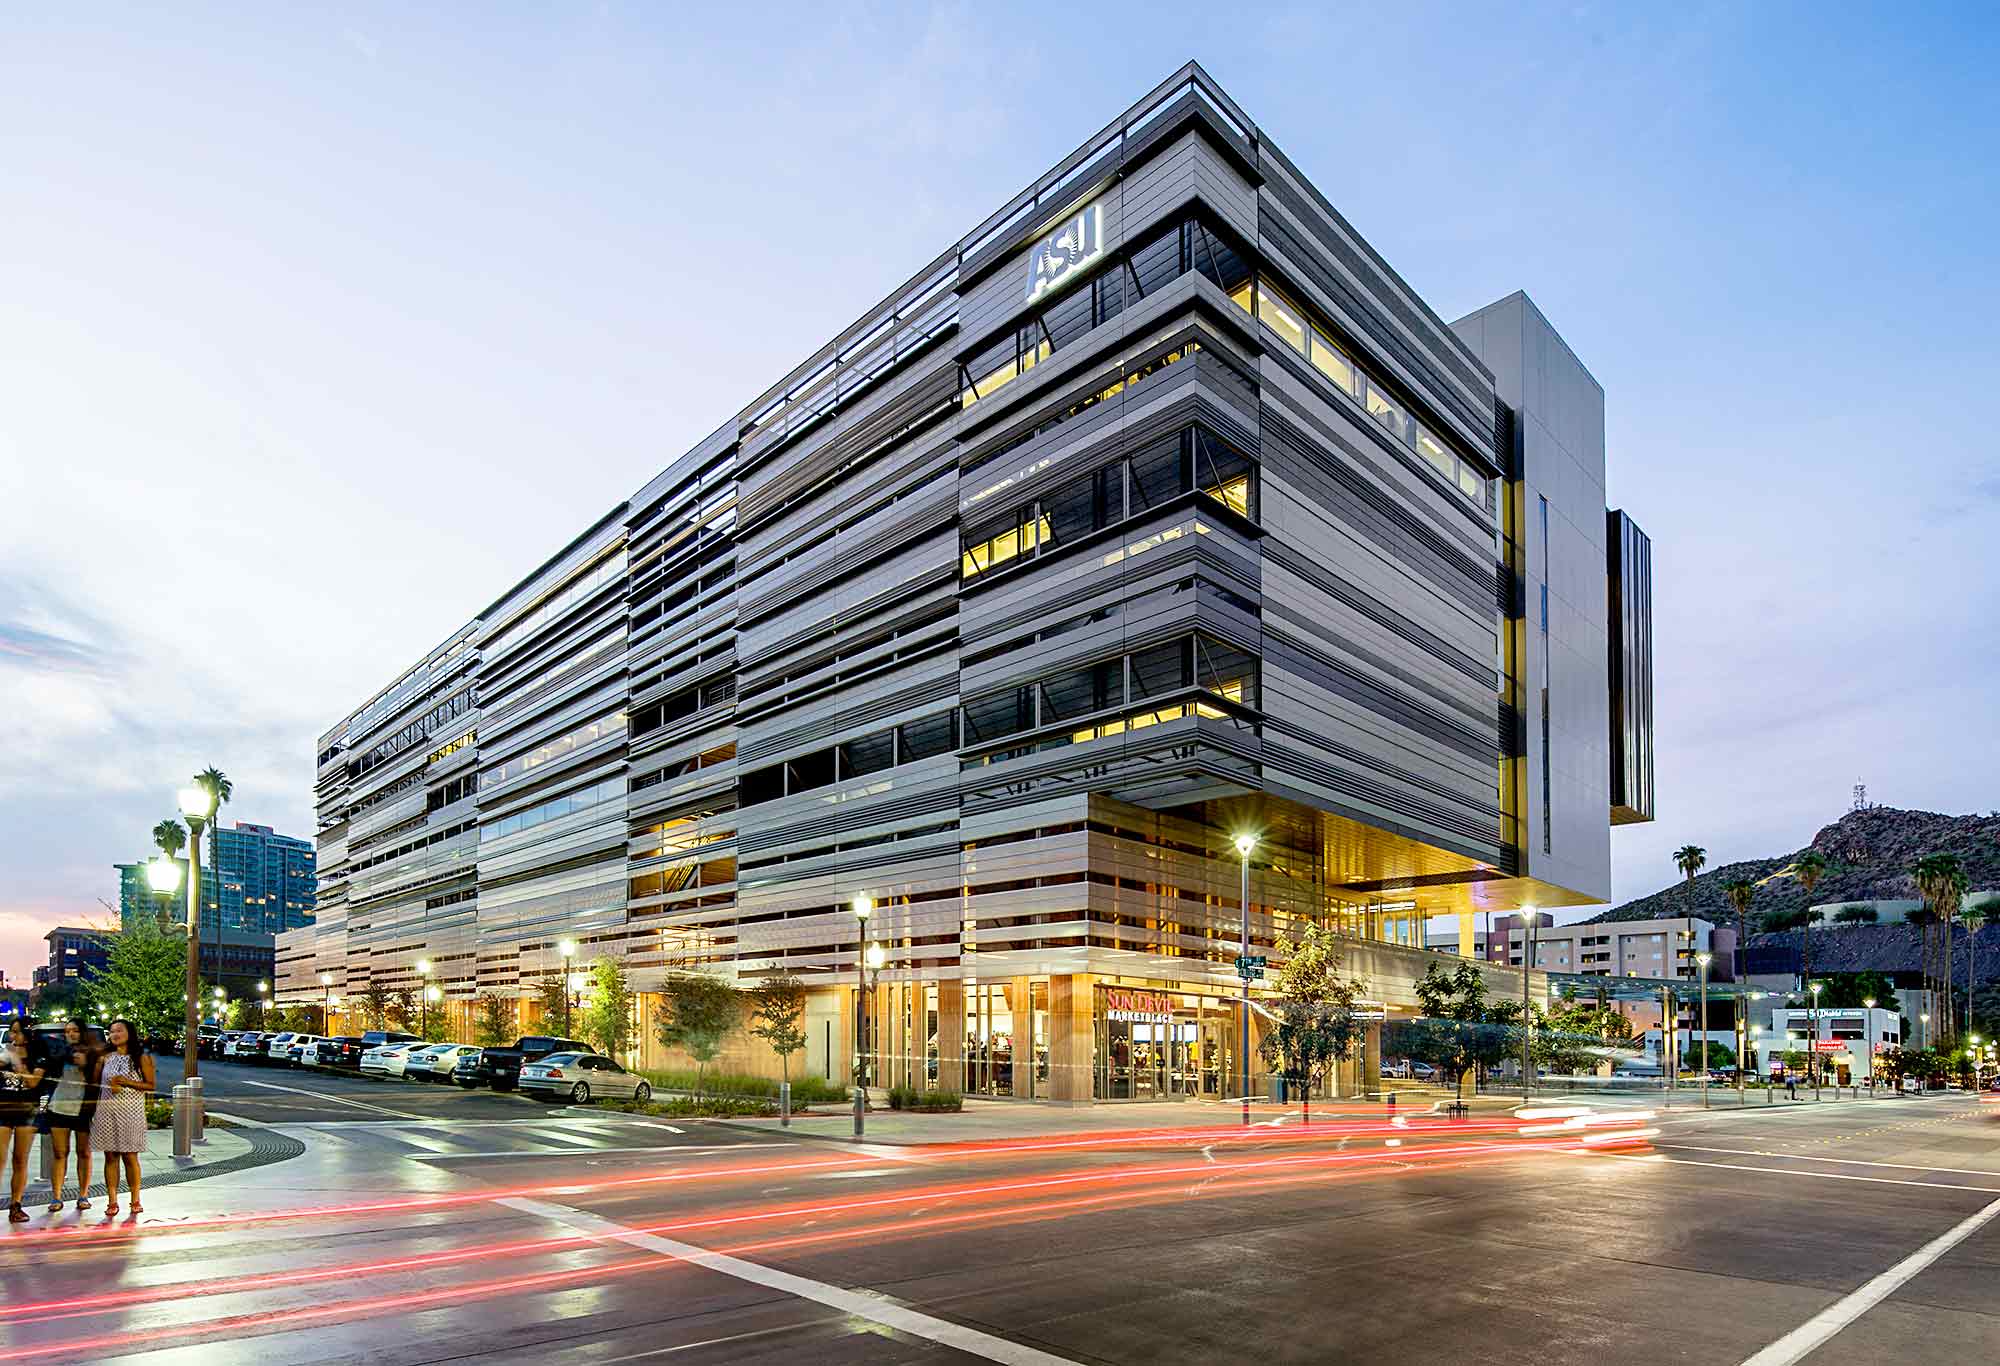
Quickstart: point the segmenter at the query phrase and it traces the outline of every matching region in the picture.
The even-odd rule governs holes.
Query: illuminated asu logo
[[[1101,203],[1092,203],[1057,226],[1030,251],[1025,297],[1031,302],[1065,282],[1068,277],[1104,254]]]

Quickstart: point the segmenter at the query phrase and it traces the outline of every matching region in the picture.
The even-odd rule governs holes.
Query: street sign
[[[1235,960],[1237,974],[1246,981],[1257,979],[1264,976],[1267,963],[1266,956],[1249,956],[1239,955]]]

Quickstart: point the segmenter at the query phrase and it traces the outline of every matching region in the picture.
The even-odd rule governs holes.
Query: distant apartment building
[[[201,930],[210,936],[220,929],[271,936],[310,923],[317,899],[317,852],[311,841],[278,833],[268,826],[239,822],[215,831],[213,862],[210,839],[203,837]],[[144,861],[118,865],[121,924],[139,913],[158,914],[164,903],[171,902],[171,918],[185,924],[185,891],[165,899],[150,890]],[[185,886],[186,858],[181,857],[182,877]]]
[[[1473,956],[1481,913],[1594,904],[1610,895],[1610,825],[1652,815],[1650,586],[1644,535],[1605,503],[1604,391],[1525,293],[1444,322],[1205,73],[1189,65],[1088,141],[765,393],[603,515],[320,736],[316,787],[320,889],[316,924],[280,936],[281,1001],[415,988],[421,959],[459,1022],[482,991],[525,1003],[564,956],[621,958],[649,1013],[668,973],[699,968],[748,987],[782,971],[808,982],[806,1071],[845,1078],[856,1051],[882,1058],[876,1081],[1078,1101],[1226,1095],[1242,1058],[1237,957],[1247,861],[1250,955],[1280,963],[1287,934],[1311,920],[1344,934],[1345,965],[1388,1010],[1411,1010],[1432,917],[1456,921],[1452,953]],[[880,946],[886,966],[863,981],[863,942]],[[548,530],[523,508],[512,535]]]
[[[103,969],[108,961],[109,936],[107,932],[89,928],[65,926],[50,930],[45,937],[49,947],[47,969],[38,969],[38,986],[57,987],[80,980]]]

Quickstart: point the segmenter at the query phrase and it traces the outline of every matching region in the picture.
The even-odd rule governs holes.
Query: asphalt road
[[[0,1243],[0,1359],[232,1363],[633,1362],[1202,1362],[1791,1363],[1967,1362],[2000,1360],[2000,1115],[1959,1098],[1673,1114],[1585,1131],[1619,1138],[1587,1148],[1573,1129],[1523,1133],[1520,1120],[1386,1122],[1374,1115],[1281,1126],[1170,1137],[1090,1135],[923,1149],[796,1139],[765,1130],[549,1111],[529,1120],[371,1121],[311,1126],[312,1151],[278,1168],[287,1189],[233,1192],[211,1180],[162,1191],[144,1224],[38,1224]]]

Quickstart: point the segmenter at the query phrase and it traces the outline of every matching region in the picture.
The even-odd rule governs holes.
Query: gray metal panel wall
[[[1647,822],[1655,816],[1652,588],[1651,544],[1643,531],[1621,510],[1607,511],[1607,542],[1609,549],[1609,598],[1611,737],[1611,818],[1614,825]]]

